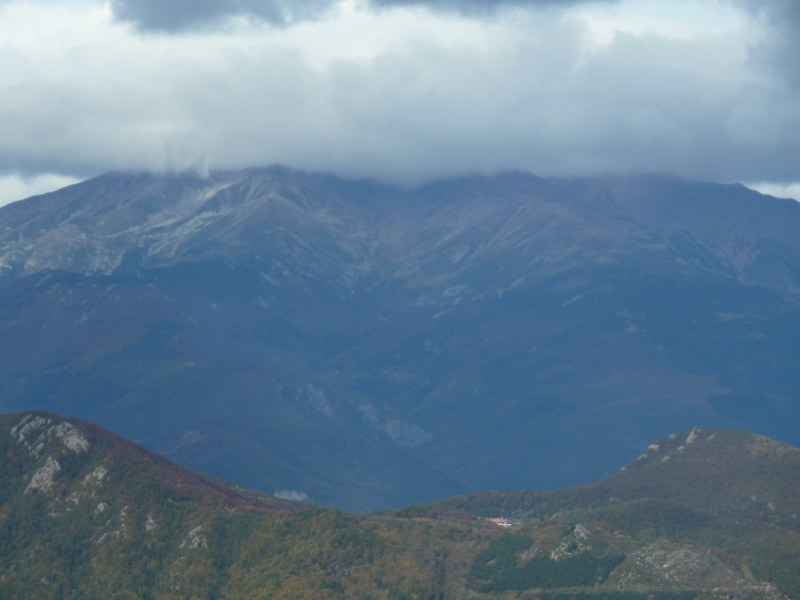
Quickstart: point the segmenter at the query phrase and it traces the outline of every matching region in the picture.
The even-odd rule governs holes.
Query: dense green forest
[[[359,515],[253,493],[189,471],[89,424],[38,412],[0,416],[0,598],[82,599],[103,598],[239,598],[388,599],[499,598],[625,600],[780,599],[800,597],[800,531],[798,497],[800,450],[738,430],[719,433],[695,430],[653,446],[625,470],[596,484],[554,492],[481,493],[383,514]]]

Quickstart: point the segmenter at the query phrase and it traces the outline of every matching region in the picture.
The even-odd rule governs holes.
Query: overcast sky
[[[409,183],[467,172],[525,168],[542,175],[658,171],[707,180],[744,182],[777,194],[800,196],[800,2],[793,0],[141,0],[0,0],[0,204],[114,169],[211,169],[273,164]]]

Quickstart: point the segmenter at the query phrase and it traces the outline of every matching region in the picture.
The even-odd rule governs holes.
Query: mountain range
[[[538,489],[570,486],[607,476],[652,441],[691,427],[746,428],[792,444],[800,444],[800,235],[800,204],[755,193],[743,186],[692,182],[664,175],[545,179],[526,172],[451,179],[412,189],[273,167],[207,175],[114,173],[0,208],[0,410],[39,408],[90,420],[189,467],[262,491],[358,511],[396,507],[483,489]]]
[[[136,598],[436,599],[643,600],[786,600],[800,597],[800,495],[800,449],[740,430],[714,431],[695,429],[674,434],[646,448],[639,458],[609,478],[576,488],[554,491],[477,493],[389,513],[359,516],[248,491],[188,470],[86,422],[39,411],[0,415],[0,597],[53,599]]]

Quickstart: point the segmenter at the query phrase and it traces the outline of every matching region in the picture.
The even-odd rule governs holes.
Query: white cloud
[[[708,0],[704,2],[679,1],[675,2],[665,2],[661,0],[624,0],[620,2],[590,3],[576,8],[576,14],[584,20],[599,42],[609,43],[618,32],[636,35],[656,35],[668,37],[689,39],[693,37],[712,34],[723,34],[737,31],[748,24],[744,15],[730,4],[719,0]]]
[[[569,2],[560,10],[509,8],[490,17],[431,11],[415,6],[374,11],[358,0],[343,2],[323,17],[282,28],[248,18],[229,20],[215,29],[141,34],[135,27],[115,20],[108,5],[37,3],[8,0],[0,6],[0,122],[4,122],[0,161],[9,172],[91,174],[112,169],[234,168],[279,162],[295,167],[398,180],[415,180],[470,171],[520,167],[544,174],[656,170],[705,179],[761,181],[797,181],[800,150],[800,98],[791,84],[753,58],[753,48],[763,46],[765,25],[722,3],[682,0],[662,11],[655,2],[585,5]]]
[[[41,174],[29,177],[24,177],[16,174],[12,175],[0,175],[0,207],[12,202],[59,189],[78,182],[79,178],[55,174]]]
[[[800,182],[788,183],[756,182],[758,183],[746,183],[747,187],[766,194],[779,198],[786,198],[800,201]]]

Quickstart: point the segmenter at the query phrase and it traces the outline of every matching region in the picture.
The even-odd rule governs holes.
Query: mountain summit
[[[540,488],[573,485],[608,474],[650,441],[693,426],[747,428],[797,444],[800,388],[796,366],[800,358],[800,204],[760,195],[741,186],[698,183],[662,176],[543,179],[524,172],[446,180],[413,190],[274,168],[200,176],[115,173],[0,208],[0,409],[39,407],[92,420],[187,465],[254,488],[359,510],[398,506],[478,489]]]

